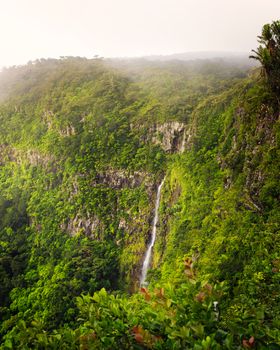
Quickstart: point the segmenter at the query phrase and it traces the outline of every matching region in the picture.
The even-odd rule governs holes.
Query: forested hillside
[[[280,240],[279,236],[280,156],[279,88],[280,84],[280,23],[265,26],[261,38],[261,45],[255,53],[263,68],[254,68],[224,60],[172,61],[160,62],[141,59],[129,61],[64,57],[58,60],[44,59],[3,70],[0,77],[0,281],[1,349],[280,349]],[[159,221],[151,268],[148,274],[149,284],[147,288],[139,286],[141,267],[150,237],[157,187],[164,177],[159,213]]]

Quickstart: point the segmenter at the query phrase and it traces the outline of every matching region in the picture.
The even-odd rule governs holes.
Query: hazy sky
[[[29,60],[44,57],[56,57],[67,55],[92,57],[96,54],[103,56],[138,56],[143,55],[177,53],[189,51],[249,51],[256,46],[256,37],[259,33],[263,24],[280,18],[280,0],[0,0],[0,66],[25,63]]]

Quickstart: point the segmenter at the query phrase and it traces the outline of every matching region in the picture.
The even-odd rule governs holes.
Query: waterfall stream
[[[156,237],[156,233],[158,220],[158,213],[160,201],[161,189],[163,185],[165,179],[163,179],[158,188],[157,191],[156,201],[155,206],[153,224],[152,233],[152,237],[147,249],[142,267],[141,273],[140,286],[143,286],[147,285],[146,276],[147,278],[147,272],[150,265],[152,252],[152,249],[154,245]]]

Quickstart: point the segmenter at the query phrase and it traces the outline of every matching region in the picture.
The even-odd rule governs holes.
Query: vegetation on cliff
[[[280,133],[278,89],[279,65],[279,21],[264,27],[261,40],[273,58],[273,73],[260,77],[259,70],[250,71],[222,61],[182,62],[157,63],[138,60],[124,64],[98,59],[90,60],[68,57],[57,60],[39,60],[22,67],[15,67],[1,72],[0,139],[0,282],[1,349],[280,349],[280,249],[279,226],[280,222],[279,147]],[[138,290],[140,269],[149,235],[157,186],[164,175],[158,232],[149,279],[149,287]],[[259,59],[264,49],[258,48],[257,55]],[[271,52],[271,39],[275,43]]]

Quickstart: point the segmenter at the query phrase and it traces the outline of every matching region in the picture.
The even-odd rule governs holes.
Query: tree
[[[280,92],[280,20],[271,22],[271,24],[266,24],[263,26],[262,33],[258,38],[258,41],[261,45],[255,50],[251,50],[256,54],[249,57],[258,60],[261,64],[263,69],[263,73],[267,79],[268,82],[274,92]]]

